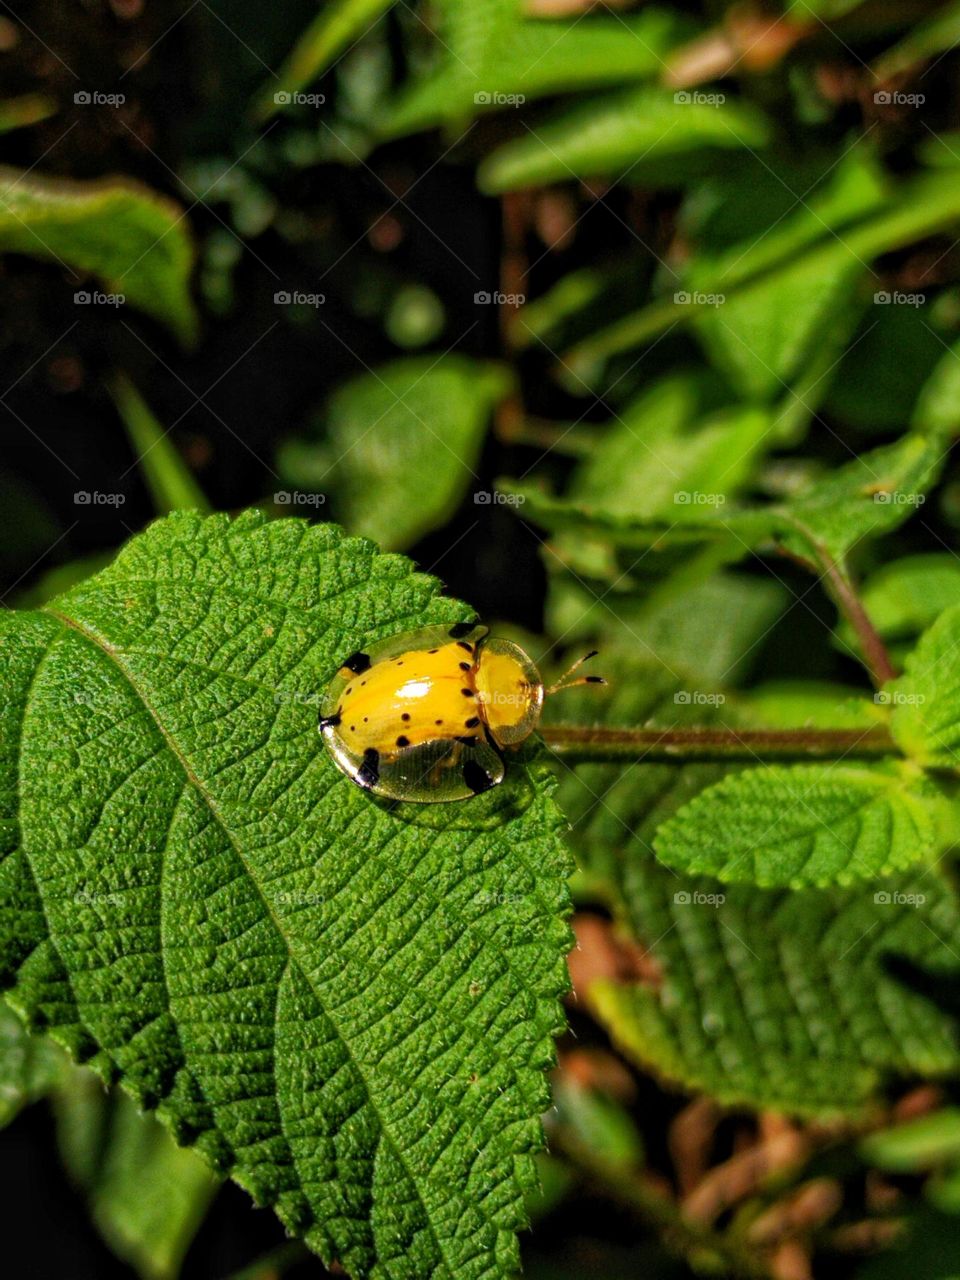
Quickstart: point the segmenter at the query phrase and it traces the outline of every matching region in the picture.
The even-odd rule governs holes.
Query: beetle
[[[397,800],[425,803],[462,800],[485,792],[505,779],[505,754],[528,738],[539,723],[545,696],[581,683],[606,683],[595,675],[571,680],[574,671],[596,651],[579,660],[557,684],[546,690],[536,665],[517,643],[490,635],[488,627],[476,623],[432,626],[399,634],[346,657],[328,687],[320,709],[319,727],[335,764],[358,785],[375,794]]]

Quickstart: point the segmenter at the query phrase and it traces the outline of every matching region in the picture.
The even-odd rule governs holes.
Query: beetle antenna
[[[582,664],[597,655],[598,651],[593,650],[581,657],[551,686],[545,691],[546,695],[551,695],[560,691],[586,684],[605,684],[608,682],[601,676],[581,676],[575,679],[570,679]]]

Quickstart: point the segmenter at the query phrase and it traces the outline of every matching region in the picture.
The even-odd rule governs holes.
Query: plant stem
[[[894,679],[897,674],[883,641],[873,625],[853,586],[830,555],[823,551],[821,557],[825,580],[837,604],[857,634],[865,662],[876,687],[880,687],[888,681]]]
[[[867,729],[800,729],[796,730],[711,728],[638,729],[567,726],[546,726],[541,729],[541,736],[548,747],[566,761],[599,762],[641,758],[647,762],[685,763],[689,761],[732,760],[758,761],[877,757],[895,753],[897,749],[886,728],[880,725]]]

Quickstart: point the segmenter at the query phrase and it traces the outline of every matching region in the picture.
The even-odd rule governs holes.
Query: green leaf
[[[946,1107],[869,1135],[860,1142],[860,1150],[864,1159],[882,1169],[896,1173],[913,1173],[927,1169],[940,1162],[960,1159],[960,1108]]]
[[[769,514],[778,539],[800,555],[816,557],[819,548],[824,548],[838,562],[862,539],[877,536],[899,526],[924,505],[926,493],[940,476],[949,451],[949,444],[940,434],[909,432],[893,444],[866,452],[852,459]]]
[[[294,95],[317,78],[347,47],[361,38],[393,4],[394,0],[328,0],[301,36],[279,71],[260,92],[252,107],[254,119],[262,123],[291,103]]]
[[[906,36],[892,48],[884,52],[874,63],[873,74],[878,82],[886,82],[910,72],[918,64],[956,47],[960,40],[960,3],[954,0],[941,8],[933,15],[913,25]]]
[[[904,752],[925,766],[956,769],[960,761],[960,605],[955,605],[942,614],[923,635],[917,647],[907,659],[903,676],[885,686],[884,697],[893,707],[891,731]]]
[[[207,513],[211,509],[202,491],[189,468],[172,441],[169,433],[155,417],[130,379],[119,373],[111,380],[110,390],[128,432],[131,444],[152,496],[157,513],[162,514],[179,509],[192,509]]]
[[[472,58],[469,69],[458,56],[447,57],[439,68],[424,78],[411,81],[385,109],[378,127],[382,135],[392,137],[437,125],[445,120],[458,123],[482,112],[501,110],[547,95],[651,78],[661,73],[666,55],[691,31],[687,20],[671,10],[648,8],[639,14],[614,18],[590,17],[569,21],[525,20],[512,27],[508,36],[497,39],[479,62]],[[467,13],[470,5],[458,6]]]
[[[702,792],[659,829],[653,848],[665,865],[686,873],[709,875],[725,883],[750,883],[766,888],[844,885],[898,871],[932,854],[937,846],[937,790],[912,771],[828,764],[765,766],[736,773]]]
[[[116,1090],[107,1093],[92,1072],[75,1070],[53,1097],[59,1145],[66,1168],[87,1199],[91,1217],[110,1248],[145,1280],[176,1280],[184,1256],[220,1184],[197,1154],[177,1147],[155,1117],[141,1114],[132,1100]]]
[[[667,379],[624,408],[573,476],[568,492],[570,500],[587,502],[616,515],[642,519],[671,518],[678,507],[707,498],[713,506],[723,505],[749,481],[763,446],[771,444],[772,417],[762,409],[740,405],[691,423],[697,404],[696,387],[684,379]]]
[[[831,363],[837,358],[862,304],[856,297],[856,284],[868,272],[868,265],[846,248],[842,227],[880,207],[888,185],[871,154],[855,147],[798,210],[772,220],[769,226],[716,252],[708,246],[693,258],[686,278],[692,293],[722,297],[721,305],[698,307],[691,321],[712,360],[744,397],[772,399],[797,376],[834,330],[840,340],[831,343]],[[821,246],[817,270],[811,273],[803,251]],[[745,193],[742,178],[730,196],[741,203]],[[778,175],[766,179],[783,185]],[[798,181],[792,174],[787,189]]]
[[[188,290],[195,254],[184,212],[175,203],[134,182],[116,179],[80,182],[28,174],[0,167],[0,252],[16,252],[54,261],[67,269],[98,276],[110,292],[123,295],[127,301],[169,326],[187,344],[196,338],[197,319]]]
[[[656,860],[650,849],[659,827],[686,802],[725,775],[721,765],[638,764],[631,768],[600,764],[562,771],[560,793],[580,866],[604,881],[617,920],[647,955],[648,966],[662,976],[653,982],[594,981],[583,994],[617,1044],[636,1062],[691,1090],[705,1091],[725,1105],[780,1109],[799,1114],[862,1112],[891,1076],[935,1078],[954,1075],[960,1066],[960,1045],[954,1018],[893,976],[891,957],[900,957],[950,982],[960,973],[960,912],[946,878],[935,868],[883,881],[881,902],[871,884],[844,890],[768,890],[679,875]],[[674,703],[678,682],[649,664],[604,653],[604,672],[612,679],[608,689],[566,693],[562,710],[564,723],[620,725],[708,723],[710,707]]]
[[[960,342],[944,352],[921,391],[914,413],[912,424],[917,429],[941,434],[945,436],[960,434]]]
[[[815,481],[786,502],[739,508],[703,500],[677,504],[673,515],[641,518],[608,511],[602,502],[577,502],[548,495],[532,483],[499,482],[499,487],[524,499],[526,517],[552,530],[572,529],[627,547],[678,545],[720,540],[741,557],[765,543],[775,543],[806,559],[821,563],[824,553],[839,563],[859,541],[885,533],[899,526],[924,504],[926,491],[938,480],[950,446],[941,436],[912,431],[893,444],[864,453]]]
[[[15,98],[11,98],[0,101],[0,133],[5,133],[15,129],[37,123],[57,113],[58,107],[54,99],[41,94],[29,93]]]
[[[9,1124],[23,1108],[45,1096],[63,1080],[71,1070],[64,1052],[47,1036],[30,1034],[15,1013],[4,1001],[0,1001],[0,1129]]]
[[[711,153],[718,156],[732,149],[765,147],[770,137],[768,122],[751,104],[735,102],[713,105],[700,102],[680,102],[660,88],[642,87],[591,101],[545,123],[523,137],[504,144],[481,164],[477,174],[480,188],[489,195],[574,178],[611,176],[620,179],[627,170],[632,181],[640,181],[656,167],[674,166],[668,185],[675,185],[682,173],[678,162]]]
[[[769,237],[760,236],[726,264],[723,276],[704,269],[702,276],[685,284],[707,295],[722,293],[728,300],[751,280],[754,272],[769,270],[795,236],[799,246],[808,245],[804,252],[805,272],[809,279],[836,277],[839,241],[850,261],[868,265],[875,258],[954,225],[960,218],[960,186],[951,172],[938,172],[915,177],[857,212],[849,200],[856,201],[862,180],[855,180],[847,193],[841,183],[812,222],[805,213],[796,216],[779,234],[772,224]],[[692,321],[698,318],[703,306],[675,304],[671,298],[659,298],[643,309],[618,320],[579,343],[563,356],[569,367],[589,373],[612,356],[659,336],[680,320]],[[797,288],[805,290],[803,276],[796,276]],[[796,262],[796,246],[789,257]],[[834,210],[841,217],[832,223]]]
[[[450,518],[473,479],[491,411],[510,389],[510,378],[503,367],[453,355],[401,359],[350,381],[334,394],[327,415],[327,447],[321,450],[299,441],[287,447],[281,457],[281,468],[288,479],[335,490],[337,515],[351,532],[369,536],[392,550],[405,547]]]
[[[516,1239],[548,1094],[542,1074],[563,1021],[569,861],[541,765],[514,764],[504,785],[460,806],[379,805],[338,771],[316,732],[316,703],[346,653],[402,630],[466,617],[465,606],[438,598],[436,582],[330,525],[177,512],[128,542],[111,566],[36,613],[3,616],[0,758],[3,976],[15,1009],[160,1113],[172,1131],[276,1212],[318,1252],[356,1276],[444,1279],[499,1276],[517,1268]]]

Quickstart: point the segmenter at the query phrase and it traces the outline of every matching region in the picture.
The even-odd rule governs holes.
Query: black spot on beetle
[[[319,728],[322,729],[329,727],[337,727],[341,722],[341,717],[339,709],[331,715],[327,716],[320,715],[318,720]]]
[[[472,655],[474,651],[472,645],[465,641],[462,640],[457,642],[458,646],[459,647],[468,653]]]
[[[352,654],[343,662],[342,666],[355,674],[360,674],[369,669],[371,665],[371,660],[369,655],[361,651],[357,651]]]
[[[402,722],[409,722],[411,718],[410,713],[402,713],[401,718]]]
[[[380,755],[377,749],[369,747],[364,751],[363,760],[357,771],[356,778],[360,785],[366,788],[373,788],[379,781],[379,773]]]
[[[463,780],[474,794],[479,794],[488,790],[494,785],[494,778],[475,760],[467,760],[463,767]]]
[[[435,725],[440,726],[444,723],[442,719],[438,719],[435,721]]]
[[[476,623],[457,623],[449,629],[448,634],[452,639],[458,640],[470,634],[475,629]]]
[[[396,740],[396,746],[401,748],[409,745],[410,741],[405,735],[399,735]]]
[[[471,729],[477,727],[480,723],[480,718],[475,716],[470,718],[465,721],[465,727]]]
[[[464,661],[458,664],[461,670],[469,672],[471,669],[471,664]]]
[[[474,697],[474,691],[468,688],[462,688],[461,691],[462,695],[466,697]]]
[[[434,648],[429,650],[428,649],[428,653],[432,655],[438,653],[438,648]]]

